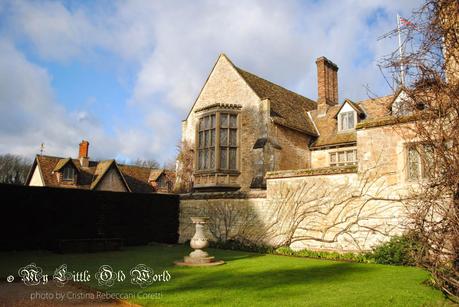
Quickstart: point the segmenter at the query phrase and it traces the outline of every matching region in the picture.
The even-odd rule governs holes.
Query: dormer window
[[[341,131],[353,129],[355,128],[355,112],[353,111],[348,111],[346,112],[341,112],[339,115],[339,130]]]
[[[65,167],[63,170],[63,172],[62,177],[64,181],[73,181],[75,176],[75,172],[74,168],[70,167]]]

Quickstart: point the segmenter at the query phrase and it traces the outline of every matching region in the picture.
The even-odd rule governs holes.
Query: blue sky
[[[356,100],[368,98],[367,87],[376,95],[389,95],[390,89],[377,66],[378,60],[396,48],[396,41],[389,39],[379,41],[375,39],[395,27],[397,13],[408,18],[422,3],[417,0],[395,1],[391,0],[295,1],[256,0],[252,1],[0,1],[0,120],[0,153],[13,153],[32,157],[39,152],[40,143],[45,143],[45,154],[75,157],[80,139],[90,140],[90,157],[96,159],[154,159],[164,163],[174,159],[180,138],[181,122],[192,105],[219,54],[223,51],[238,66],[313,99],[317,97],[315,58],[325,55],[339,66],[339,92],[341,101],[345,98]]]

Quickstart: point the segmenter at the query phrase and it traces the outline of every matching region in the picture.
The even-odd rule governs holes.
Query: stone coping
[[[249,191],[245,191],[225,192],[197,192],[184,194],[180,194],[180,200],[190,200],[213,199],[237,199],[260,198],[266,198],[266,190],[253,190]]]
[[[356,129],[360,129],[378,127],[383,126],[400,124],[414,121],[420,118],[416,115],[398,116],[399,117],[389,115],[389,116],[380,117],[375,119],[369,120],[365,120],[357,124]]]
[[[242,107],[242,105],[238,104],[230,104],[218,103],[214,103],[200,108],[199,108],[194,111],[195,113],[200,112],[205,110],[209,110],[214,108],[231,109],[241,109]]]
[[[357,173],[357,166],[353,165],[353,166],[329,167],[320,168],[314,169],[306,169],[290,170],[278,171],[268,172],[266,175],[266,179],[275,179],[295,177],[313,176],[322,175],[347,174],[345,173]]]

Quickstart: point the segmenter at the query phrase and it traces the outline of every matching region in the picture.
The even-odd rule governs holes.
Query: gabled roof
[[[222,58],[226,59],[244,81],[260,99],[269,99],[271,107],[271,117],[275,123],[287,127],[317,137],[317,133],[312,122],[307,113],[307,112],[316,108],[317,106],[316,102],[282,87],[246,71],[234,65],[230,59],[224,54],[220,54],[201,90],[187,116],[188,117],[195,105],[220,59]]]
[[[29,170],[25,183],[25,185],[29,185],[30,182],[33,176],[35,169],[38,167],[41,180],[44,184],[44,180],[43,175],[41,169],[38,165],[38,158],[37,160],[38,154],[35,159],[34,159],[31,167]]]
[[[149,181],[154,181],[158,180],[159,177],[164,173],[164,169],[154,169],[156,170],[151,170],[151,171],[148,178]]]
[[[160,174],[166,172],[161,169],[152,169],[148,167],[135,166],[131,165],[118,165],[115,160],[97,161],[89,161],[89,167],[81,167],[80,161],[77,159],[38,155],[37,154],[25,184],[29,184],[35,169],[38,168],[42,177],[42,181],[45,186],[52,187],[64,187],[59,182],[55,173],[55,169],[59,169],[68,163],[72,163],[78,171],[78,183],[74,186],[65,185],[66,188],[93,189],[100,183],[105,173],[109,170],[111,165],[114,164],[120,173],[122,179],[125,183],[129,191],[137,193],[148,193],[155,192],[155,188],[149,183],[149,177],[151,173],[159,172]]]
[[[112,168],[116,170],[128,191],[131,191],[126,181],[115,160],[103,160],[105,161],[100,161],[97,166],[94,173],[94,179],[91,184],[90,189],[92,190],[96,188],[97,186],[108,172]]]
[[[53,170],[53,172],[57,172],[59,171],[65,166],[69,163],[78,171],[79,171],[78,167],[74,164],[72,158],[66,158],[64,159],[60,159],[58,163],[56,165]]]
[[[392,97],[392,98],[388,105],[388,108],[391,108],[393,104],[399,97],[404,91],[405,93],[405,88],[402,86],[397,89]]]
[[[274,122],[287,127],[313,136],[317,136],[316,130],[307,113],[307,112],[317,108],[316,102],[273,83],[255,75],[235,66],[236,69],[242,77],[257,95],[261,99],[269,99],[271,108],[271,116]]]
[[[342,133],[337,131],[337,121],[336,116],[342,107],[342,104],[336,105],[329,108],[324,116],[319,116],[317,109],[310,112],[310,113],[319,131],[319,136],[312,145],[311,148],[317,148],[331,146],[339,146],[352,145],[356,143],[356,131],[351,131]],[[364,112],[368,120],[385,116],[389,114],[389,110],[388,105],[392,102],[393,95],[383,97],[368,99],[357,102],[352,102],[354,106]],[[351,102],[350,99],[346,102]]]
[[[337,111],[334,117],[337,118],[337,117],[341,110],[343,108],[345,104],[349,104],[357,113],[358,115],[365,114],[365,113],[361,107],[357,104],[349,99],[346,98],[342,104],[341,104],[339,109]]]
[[[152,192],[153,188],[150,182],[150,174],[158,172],[161,174],[162,170],[148,168],[139,166],[127,165],[118,165],[123,174],[126,181],[131,188],[133,192],[140,193],[148,193]],[[153,179],[156,180],[157,178]]]

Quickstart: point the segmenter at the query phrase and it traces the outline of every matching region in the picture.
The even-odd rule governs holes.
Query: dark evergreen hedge
[[[179,213],[179,195],[159,194],[144,194],[92,191],[72,189],[34,187],[0,184],[1,205],[1,239],[0,250],[50,249],[57,250],[60,239],[119,238],[123,240],[124,245],[142,245],[151,242],[176,243],[178,239]]]

